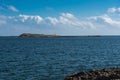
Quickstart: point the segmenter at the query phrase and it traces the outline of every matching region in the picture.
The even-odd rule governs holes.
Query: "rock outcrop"
[[[63,80],[120,80],[120,69],[115,69],[117,68],[113,69],[107,69],[97,70],[93,70],[86,72],[82,72],[76,73],[68,76]]]
[[[47,37],[57,37],[57,35],[51,35],[39,34],[34,34],[28,33],[24,33],[20,35],[19,36],[19,37],[26,38],[34,38]]]

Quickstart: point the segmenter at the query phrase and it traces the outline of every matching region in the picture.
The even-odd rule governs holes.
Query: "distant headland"
[[[28,33],[25,33],[21,34],[17,37],[28,38],[34,38],[47,37],[58,37],[58,35],[53,35],[41,34],[34,34]]]

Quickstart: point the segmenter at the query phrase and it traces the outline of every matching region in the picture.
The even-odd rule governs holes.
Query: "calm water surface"
[[[26,38],[6,37],[0,37],[0,80],[64,80],[65,76],[67,76],[69,74],[80,71],[92,69],[97,68],[119,67],[120,67],[120,37],[115,36],[113,37],[70,37],[50,38]]]

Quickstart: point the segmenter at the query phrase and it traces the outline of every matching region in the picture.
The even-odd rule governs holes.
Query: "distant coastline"
[[[17,37],[20,38],[18,37],[27,38],[36,38],[49,37],[120,37],[120,35],[64,35],[50,34],[41,34],[27,33],[23,33],[18,35],[13,35],[7,36],[9,35],[5,36],[1,35],[0,37]]]
[[[17,37],[28,38],[36,38],[49,37],[102,37],[99,35],[88,35],[82,36],[84,35],[78,36],[80,35],[72,36],[74,35],[68,36],[64,36],[53,34],[37,34],[27,33],[23,33],[21,34]]]
[[[59,37],[120,37],[120,35],[63,35],[51,34],[41,34],[44,35],[53,35]],[[21,35],[20,33],[20,35],[16,35],[16,36],[13,35],[12,37],[17,37]],[[29,33],[32,34],[34,33]]]

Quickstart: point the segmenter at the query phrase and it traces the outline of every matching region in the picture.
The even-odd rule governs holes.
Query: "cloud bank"
[[[113,29],[118,30],[120,30],[120,18],[119,20],[120,14],[120,8],[118,7],[119,8],[111,7],[113,8],[108,8],[108,9],[105,14],[104,14],[97,16],[93,16],[87,17],[83,19],[78,18],[78,17],[73,14],[69,13],[62,13],[56,17],[46,16],[48,17],[43,17],[39,15],[28,15],[22,14],[15,16],[10,16],[0,15],[0,26],[7,26],[11,25],[11,27],[14,23],[14,26],[19,26],[23,26],[22,29],[19,27],[20,28],[13,27],[15,28],[19,30],[19,29],[23,30],[25,29],[23,28],[27,26],[27,28],[29,27],[28,31],[31,28],[32,29],[36,28],[37,29],[43,30],[48,29],[47,31],[51,29],[53,30],[50,30],[54,32],[54,30],[59,31],[60,28],[61,30],[61,31],[65,32],[65,30],[70,30],[67,32],[75,31],[73,32],[77,31],[78,33],[80,30],[82,34],[82,30],[85,34],[85,31],[89,33],[90,32],[94,32],[94,34],[103,30],[106,34],[106,30],[105,32],[106,29],[109,33],[113,33],[109,31],[112,31]],[[13,6],[9,6],[9,10],[10,9],[15,12],[16,12],[20,11],[18,10],[14,7]],[[114,33],[116,32],[114,31],[113,31]],[[39,33],[39,30],[38,31]]]
[[[22,23],[26,23],[30,24],[30,23],[38,25],[44,24],[45,25],[57,26],[56,27],[60,25],[62,26],[71,27],[75,27],[82,28],[89,27],[93,28],[94,26],[90,21],[86,20],[81,20],[74,16],[73,14],[69,13],[62,13],[60,16],[56,17],[49,17],[49,16],[44,18],[38,15],[23,15],[21,14],[17,16],[5,16],[6,19],[3,20],[7,22],[17,23],[18,22],[22,24]],[[2,21],[1,24],[2,26]]]

